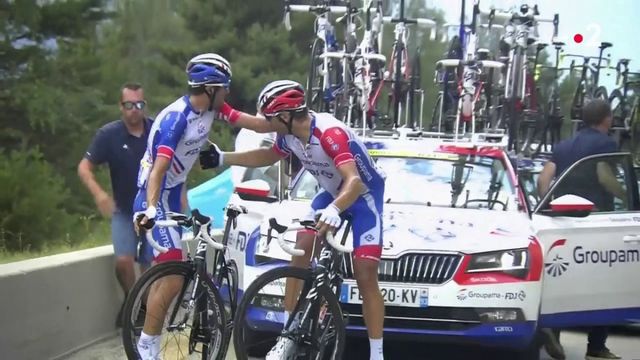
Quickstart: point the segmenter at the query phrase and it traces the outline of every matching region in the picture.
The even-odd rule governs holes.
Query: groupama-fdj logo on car
[[[486,292],[470,290],[463,288],[458,291],[457,298],[458,300],[463,301],[467,299],[476,299],[489,300],[493,299],[506,300],[517,300],[524,301],[526,298],[526,294],[524,290],[520,290],[519,292]]]
[[[588,249],[582,246],[574,246],[572,253],[572,257],[573,263],[580,265],[588,264],[599,265],[607,264],[610,268],[621,263],[640,262],[640,250],[632,249],[606,249],[596,250]],[[556,253],[549,262],[545,263],[546,272],[553,277],[560,276],[568,270],[570,263],[563,258],[560,254]],[[554,242],[547,253],[548,254],[555,248],[562,248],[566,243],[566,239],[561,239]]]

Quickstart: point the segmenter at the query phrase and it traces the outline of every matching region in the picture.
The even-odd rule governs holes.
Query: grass
[[[19,251],[10,251],[3,247],[0,247],[0,264],[4,264],[24,260],[64,253],[96,247],[111,244],[111,239],[109,223],[106,221],[100,223],[92,228],[93,231],[87,233],[83,240],[71,239],[66,238],[50,242],[51,245],[46,244],[42,249],[35,251],[31,250]]]

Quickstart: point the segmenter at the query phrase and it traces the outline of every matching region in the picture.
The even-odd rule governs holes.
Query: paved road
[[[386,359],[394,360],[398,359],[407,360],[413,359],[418,360],[463,360],[474,359],[511,360],[505,355],[488,349],[448,346],[439,346],[400,342],[385,343],[385,351]],[[125,359],[119,337],[106,340],[69,356],[64,360],[116,360]],[[608,346],[625,360],[640,360],[640,331],[620,331],[609,337]],[[586,334],[580,332],[568,331],[562,333],[562,339],[567,355],[567,360],[579,360],[584,359],[584,353],[586,345]],[[355,341],[348,342],[346,359],[353,360],[368,360],[368,344],[364,341]],[[227,359],[236,360],[232,350]],[[542,360],[550,360],[543,350]]]

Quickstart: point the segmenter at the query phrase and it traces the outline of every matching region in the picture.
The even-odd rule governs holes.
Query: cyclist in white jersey
[[[273,131],[270,124],[264,119],[235,110],[225,102],[232,75],[230,66],[227,60],[217,54],[207,53],[192,58],[185,69],[188,77],[189,94],[179,98],[159,113],[153,124],[149,135],[147,149],[142,159],[138,179],[139,190],[134,203],[134,223],[138,232],[141,227],[148,228],[152,226],[154,220],[164,220],[166,211],[181,212],[180,196],[187,176],[199,155],[201,148],[207,141],[210,129],[214,119],[221,119],[233,125],[264,133]],[[147,309],[144,326],[138,344],[138,353],[143,360],[159,358],[161,334],[165,312],[169,305],[164,299],[173,299],[182,285],[182,279],[175,279],[167,277],[160,280],[165,285],[154,287],[150,292],[147,302]],[[155,228],[151,229],[154,240],[170,251],[160,254],[154,251],[154,262],[160,262],[174,260],[182,260],[181,241],[181,228]]]
[[[269,83],[258,97],[258,109],[272,123],[278,135],[272,149],[260,149],[244,152],[222,152],[216,148],[210,149],[208,163],[218,166],[223,164],[250,167],[260,167],[270,165],[292,154],[298,158],[305,169],[314,175],[322,189],[313,199],[308,213],[303,220],[313,220],[320,215],[317,227],[319,235],[332,231],[341,223],[341,215],[350,215],[354,242],[354,272],[363,301],[363,313],[370,341],[370,360],[383,360],[382,343],[384,315],[384,303],[378,284],[378,264],[382,249],[382,221],[384,178],[377,169],[364,144],[347,126],[329,114],[311,112],[306,108],[304,88],[296,82],[285,80]],[[299,232],[296,247],[306,250],[303,257],[293,257],[291,265],[306,268],[309,264],[315,232]],[[292,359],[290,339],[281,338],[266,356],[266,360]],[[285,323],[295,305],[295,298],[301,285],[293,279],[287,279],[285,305]]]

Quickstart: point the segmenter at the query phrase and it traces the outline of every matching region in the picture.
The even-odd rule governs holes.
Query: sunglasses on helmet
[[[121,103],[121,105],[127,110],[132,110],[134,107],[139,110],[143,110],[145,108],[146,104],[146,102],[144,101],[135,101],[137,102],[129,101],[126,101]]]

